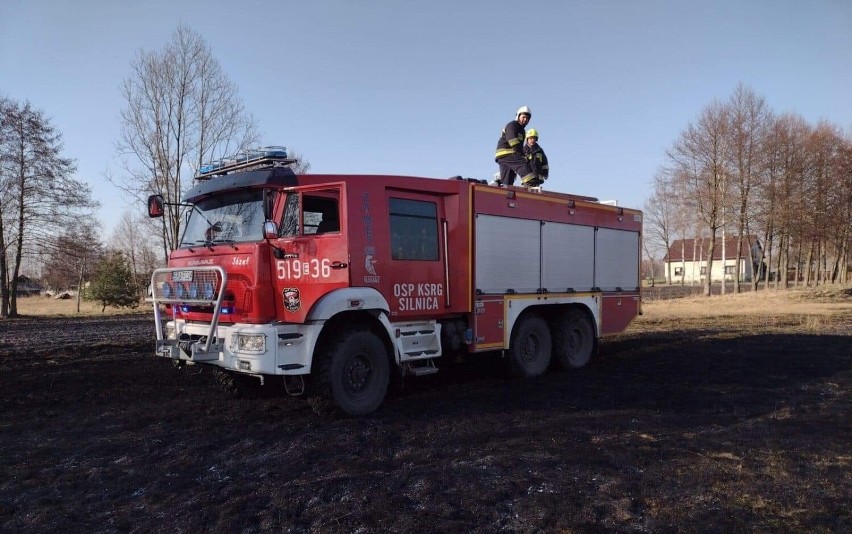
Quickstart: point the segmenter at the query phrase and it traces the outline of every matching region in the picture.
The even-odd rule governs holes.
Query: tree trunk
[[[777,274],[774,286],[776,290],[787,287],[787,259],[786,261],[787,249],[786,238],[783,233],[779,238],[779,245],[776,269]],[[783,285],[781,284],[783,279]]]
[[[795,274],[793,287],[798,288],[799,284],[799,280],[802,275],[801,271],[802,265],[802,253],[803,253],[801,241],[800,239],[796,246],[794,272]]]
[[[765,273],[766,281],[764,287],[768,289],[770,286],[770,275],[772,268],[772,263],[773,257],[772,257],[774,241],[771,231],[767,230],[767,231],[762,254],[766,258],[767,272]],[[761,263],[761,268],[762,270],[763,263]],[[776,278],[777,280],[777,273]]]
[[[79,315],[80,312],[80,304],[82,296],[83,291],[83,287],[85,256],[81,260],[77,287],[76,310]]]
[[[7,318],[9,315],[9,291],[8,268],[5,254],[0,254],[0,317]],[[0,220],[0,245],[4,244],[2,240],[2,228],[3,230],[2,220]],[[1,246],[0,250],[5,250],[5,246]]]
[[[726,243],[727,239],[726,231],[724,223],[724,217],[723,215],[722,237],[722,241],[721,246],[722,250],[721,259],[722,268],[721,279],[721,286],[720,291],[721,295],[726,295],[726,283],[727,279],[726,274],[726,265],[727,259],[726,252]],[[712,269],[709,269],[710,273],[711,281],[712,285]],[[710,257],[712,260],[712,250]],[[723,213],[725,211],[723,208]]]
[[[709,243],[707,259],[707,275],[704,286],[704,296],[711,296],[712,280],[713,256],[715,245],[715,229],[711,229],[711,233]],[[724,271],[723,273],[723,286],[724,284]]]

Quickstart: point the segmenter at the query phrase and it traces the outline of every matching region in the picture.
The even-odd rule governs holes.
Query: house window
[[[674,270],[674,275],[677,276],[683,276],[684,272],[684,271],[683,267],[675,267]]]
[[[733,275],[734,273],[734,266],[732,265],[728,265],[730,266],[725,266],[725,270],[724,271],[726,275]]]
[[[700,269],[700,274],[702,275],[706,275],[707,273],[707,268],[706,266],[702,266]]]
[[[406,199],[390,198],[389,204],[392,256],[394,260],[416,260],[435,261],[439,259],[438,238],[437,207],[436,203]]]

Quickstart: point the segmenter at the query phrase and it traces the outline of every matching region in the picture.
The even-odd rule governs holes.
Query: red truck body
[[[466,354],[495,351],[506,358],[515,375],[539,375],[553,359],[566,368],[583,366],[595,350],[598,337],[623,331],[640,310],[640,277],[641,211],[601,204],[588,197],[488,185],[477,180],[358,175],[294,175],[288,168],[272,167],[230,173],[203,181],[185,196],[195,206],[188,222],[185,243],[171,253],[168,268],[157,270],[151,280],[158,333],[157,354],[182,362],[212,364],[233,372],[258,376],[283,375],[289,392],[310,392],[311,374],[317,390],[328,394],[343,411],[353,414],[372,412],[382,401],[390,368],[415,376],[437,371],[436,362]],[[171,316],[163,323],[163,303]]]

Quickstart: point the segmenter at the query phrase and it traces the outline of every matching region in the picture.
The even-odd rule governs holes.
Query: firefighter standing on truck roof
[[[513,185],[515,177],[519,175],[524,186],[536,177],[523,152],[523,146],[525,138],[525,132],[524,128],[529,122],[531,118],[531,111],[529,107],[523,106],[516,111],[516,119],[508,123],[504,128],[498,141],[495,158],[499,166],[500,177],[496,181],[498,185]]]
[[[538,143],[538,134],[537,130],[531,128],[526,134],[526,143],[523,149],[524,153],[530,164],[532,169],[536,176],[535,178],[524,184],[530,187],[535,187],[539,186],[548,178],[549,172],[548,160],[544,151]]]

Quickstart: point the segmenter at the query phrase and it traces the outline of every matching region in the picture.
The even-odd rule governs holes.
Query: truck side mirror
[[[278,239],[278,227],[276,222],[270,220],[264,221],[263,230],[263,234],[265,239]]]
[[[148,207],[148,214],[150,218],[156,218],[164,216],[164,201],[163,196],[158,194],[159,195],[152,195],[148,197],[147,205]]]

